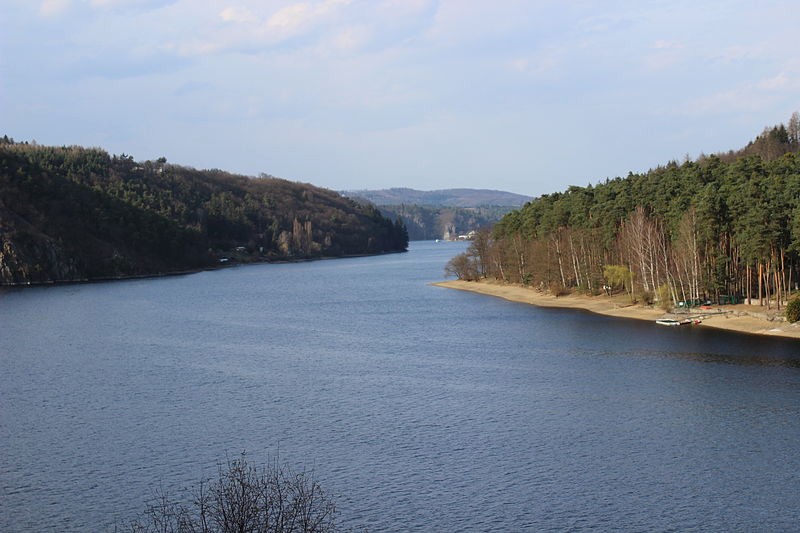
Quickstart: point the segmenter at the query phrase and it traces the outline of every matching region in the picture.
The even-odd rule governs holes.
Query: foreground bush
[[[800,320],[800,296],[792,299],[788,304],[786,308],[785,315],[788,322],[792,323],[796,322]]]
[[[328,533],[337,531],[335,523],[335,505],[310,473],[293,471],[276,463],[260,468],[248,463],[243,456],[219,466],[218,478],[203,481],[187,495],[188,503],[175,501],[161,492],[138,520],[134,520],[125,530],[134,533]]]

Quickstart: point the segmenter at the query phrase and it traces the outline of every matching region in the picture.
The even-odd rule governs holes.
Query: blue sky
[[[143,160],[166,156],[172,163],[256,175],[262,172],[339,190],[404,186],[427,190],[456,187],[494,188],[535,196],[651,168],[668,161],[742,147],[765,127],[786,121],[800,106],[800,9],[796,1],[721,1],[311,0],[305,1],[197,0],[0,0],[0,134],[44,144],[97,146]]]

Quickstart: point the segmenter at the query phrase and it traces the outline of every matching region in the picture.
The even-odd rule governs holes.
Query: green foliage
[[[606,265],[603,270],[604,277],[612,288],[620,289],[626,287],[626,285],[632,282],[633,278],[633,274],[627,267],[620,265]]]
[[[657,288],[657,295],[659,307],[667,311],[671,309],[673,304],[671,295],[670,288],[667,284],[663,284]]]
[[[23,144],[4,139],[0,144],[0,221],[2,258],[0,284],[108,278],[190,270],[218,264],[221,258],[249,261],[276,260],[368,254],[406,250],[409,239],[404,224],[384,218],[374,207],[362,206],[330,190],[274,178],[253,179],[216,170],[200,170],[167,164],[166,158],[138,163],[129,155],[111,156],[103,150],[77,147],[53,147]]]
[[[800,321],[800,295],[790,300],[786,308],[785,315],[788,322],[793,323]]]
[[[626,264],[636,283],[626,283],[628,292],[650,292],[662,302],[659,287],[667,285],[672,300],[714,300],[722,296],[754,294],[766,301],[784,302],[794,280],[800,277],[800,146],[800,114],[795,114],[787,127],[781,125],[766,129],[755,141],[739,151],[700,157],[695,161],[671,162],[644,173],[633,173],[585,187],[573,186],[562,192],[543,195],[505,216],[494,228],[494,257],[488,275],[515,282],[525,278],[547,287],[553,281],[595,293],[604,278],[618,289],[631,274],[604,271],[607,266]]]

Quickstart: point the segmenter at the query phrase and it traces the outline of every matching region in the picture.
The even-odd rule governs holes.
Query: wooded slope
[[[471,231],[491,227],[515,208],[490,206],[480,207],[443,207],[403,204],[405,205],[377,205],[383,215],[394,220],[400,219],[408,231],[410,240],[456,239],[460,235],[467,234]]]
[[[460,263],[469,277],[490,276],[509,281],[532,284],[556,291],[578,289],[595,294],[610,284],[629,291],[632,297],[669,303],[720,300],[723,295],[757,299],[781,306],[800,279],[800,117],[796,112],[787,126],[769,128],[742,150],[702,157],[695,161],[673,162],[642,174],[633,174],[585,187],[572,186],[565,192],[543,195],[505,217],[495,228],[492,238],[483,238],[472,247],[470,261]]]
[[[492,226],[508,213],[529,201],[530,197],[504,191],[466,188],[423,191],[407,188],[391,188],[391,189],[348,191],[342,192],[347,196],[376,204],[383,215],[394,220],[400,219],[408,230],[410,240],[454,239],[459,235],[466,234],[473,230]]]
[[[392,206],[407,205],[468,208],[494,206],[509,207],[520,207],[532,198],[509,192],[495,190],[462,188],[425,191],[407,188],[391,188],[389,189],[349,191],[342,193],[350,197],[363,198],[379,206]]]
[[[330,190],[274,178],[250,178],[216,170],[201,170],[168,164],[164,160],[137,162],[129,155],[112,156],[96,148],[39,146],[16,142],[6,137],[0,140],[0,285],[109,278],[174,272],[218,265],[222,261],[282,260],[404,251],[409,241],[404,227],[381,216],[375,207],[361,205]]]

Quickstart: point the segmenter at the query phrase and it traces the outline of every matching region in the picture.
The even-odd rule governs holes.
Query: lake
[[[9,290],[0,293],[0,522],[1,531],[107,531],[137,514],[159,486],[175,493],[216,472],[217,463],[246,450],[248,459],[260,463],[279,455],[280,461],[313,470],[323,487],[335,496],[342,526],[366,527],[371,531],[560,531],[564,530],[683,531],[796,531],[800,522],[800,343],[794,340],[755,337],[701,328],[670,328],[571,310],[539,308],[429,285],[441,279],[446,260],[464,249],[465,243],[412,242],[409,253],[293,264],[261,264],[174,277]]]

